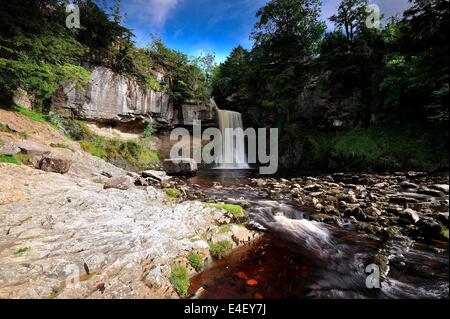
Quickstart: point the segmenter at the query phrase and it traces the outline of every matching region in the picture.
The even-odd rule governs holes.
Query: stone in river
[[[189,176],[194,175],[196,174],[198,169],[196,161],[192,159],[188,158],[180,158],[178,159],[168,159],[164,160],[163,165],[163,167],[165,171],[168,175],[178,175],[185,176],[183,175]]]

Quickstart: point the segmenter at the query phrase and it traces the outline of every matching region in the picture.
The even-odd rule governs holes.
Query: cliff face
[[[181,113],[174,107],[168,94],[147,89],[140,87],[137,82],[126,77],[115,73],[110,69],[103,67],[95,67],[91,69],[92,77],[84,90],[79,90],[72,84],[66,84],[62,86],[53,99],[53,108],[59,110],[63,115],[91,121],[113,123],[129,123],[144,124],[151,121],[159,128],[170,128],[177,125],[190,125],[198,112],[202,112],[202,119],[211,119],[210,105],[199,105],[183,106]]]

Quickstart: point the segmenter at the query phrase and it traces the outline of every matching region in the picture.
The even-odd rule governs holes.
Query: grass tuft
[[[245,213],[243,208],[239,205],[229,204],[225,204],[221,203],[223,204],[214,204],[213,207],[225,210],[230,213],[236,218],[243,218],[245,217]]]
[[[216,243],[212,242],[208,243],[211,256],[215,259],[221,259],[228,253],[232,246],[230,242],[231,241],[225,240]]]
[[[15,156],[4,155],[0,155],[0,162],[2,163],[6,163],[18,165],[21,165],[21,161]]]
[[[184,298],[188,297],[189,279],[188,269],[184,266],[180,265],[173,265],[171,271],[170,278],[170,282],[179,296],[182,298]]]
[[[192,252],[187,257],[188,260],[191,266],[198,272],[202,271],[204,267],[204,263],[203,259],[198,253]]]

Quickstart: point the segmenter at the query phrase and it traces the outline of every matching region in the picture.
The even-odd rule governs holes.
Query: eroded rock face
[[[57,94],[54,99],[54,107],[61,110],[66,115],[74,115],[83,119],[101,122],[131,122],[140,121],[144,122],[148,121],[150,117],[158,124],[166,126],[170,126],[176,117],[168,94],[143,89],[134,81],[124,76],[115,73],[110,69],[103,67],[96,67],[91,70],[92,77],[84,91],[77,90],[74,86],[69,84],[64,86]]]
[[[110,69],[103,67],[91,67],[92,77],[84,90],[79,90],[72,84],[64,84],[53,97],[53,108],[66,116],[72,116],[91,121],[109,123],[131,123],[144,125],[150,121],[158,128],[170,128],[176,125],[192,125],[194,120],[211,120],[214,102],[204,103],[197,101],[187,101],[178,109],[174,107],[169,94],[142,88],[136,81],[115,73]],[[159,74],[159,81],[163,82],[163,77]]]

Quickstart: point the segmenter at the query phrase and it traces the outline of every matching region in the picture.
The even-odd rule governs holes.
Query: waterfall
[[[246,157],[245,148],[245,140],[243,132],[243,125],[242,116],[240,113],[231,111],[217,109],[218,117],[218,122],[222,135],[222,155],[216,159],[217,168],[224,169],[247,169],[249,168]],[[242,129],[237,131],[233,129]],[[227,128],[233,130],[226,130]]]

